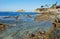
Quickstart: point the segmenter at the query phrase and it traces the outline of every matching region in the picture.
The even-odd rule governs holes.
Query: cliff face
[[[49,9],[47,8],[38,8],[34,11],[36,12],[40,12],[47,11]]]

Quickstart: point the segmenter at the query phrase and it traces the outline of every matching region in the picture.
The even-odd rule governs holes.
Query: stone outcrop
[[[4,24],[0,24],[0,31],[2,31],[6,29],[7,27],[8,29],[8,25]]]

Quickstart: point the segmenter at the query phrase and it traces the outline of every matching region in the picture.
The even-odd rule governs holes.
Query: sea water
[[[26,31],[29,31],[29,33],[33,33],[34,32],[35,33],[41,30],[48,32],[51,27],[53,26],[51,21],[39,21],[37,22],[33,19],[35,18],[37,14],[40,14],[36,12],[0,12],[0,23],[3,23],[9,25],[9,27],[5,30],[1,32],[0,33],[0,38],[6,39],[10,38],[11,39],[16,39],[14,38],[18,36],[15,35],[20,35],[17,37],[21,36],[20,37],[24,37],[26,33]],[[16,16],[20,16],[19,17],[17,20],[14,18],[2,18],[5,16],[14,16],[12,17]],[[30,17],[27,17],[28,14]],[[17,33],[17,34],[14,33],[18,32]],[[14,24],[15,24],[15,25],[14,26]],[[23,38],[21,38],[21,39],[22,39]]]

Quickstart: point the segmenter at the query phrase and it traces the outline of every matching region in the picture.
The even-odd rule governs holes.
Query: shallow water
[[[29,31],[29,33],[33,33],[33,32],[35,33],[41,30],[48,32],[51,27],[53,27],[53,25],[52,25],[52,20],[49,21],[39,21],[39,22],[34,21],[34,19],[37,13],[36,12],[33,12],[33,13],[32,12],[27,12],[27,13],[26,12],[25,13],[23,12],[23,14],[21,14],[22,12],[20,13],[20,12],[3,12],[4,13],[0,12],[1,14],[0,14],[1,17],[0,18],[1,18],[0,23],[8,24],[9,25],[9,28],[6,29],[7,29],[1,32],[0,32],[0,38],[3,38],[3,39],[15,39],[17,37],[17,38],[20,37],[22,39],[21,37],[23,37],[23,39],[26,33],[26,31]],[[6,18],[6,19],[3,19],[2,16],[19,16],[19,19],[17,20],[13,18]],[[27,17],[27,14],[29,13],[29,14],[31,17]],[[13,24],[17,24],[15,26]],[[34,15],[33,13],[35,13]],[[9,13],[9,14],[6,14]],[[1,15],[1,14],[3,14]],[[19,36],[17,37],[17,36]],[[15,34],[16,33],[16,34]],[[8,36],[8,37],[7,37]]]

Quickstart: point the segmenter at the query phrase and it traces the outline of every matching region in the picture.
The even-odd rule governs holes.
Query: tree
[[[52,4],[51,8],[54,8],[57,4],[59,2],[54,3],[56,4]]]
[[[43,6],[42,4],[41,8],[45,7]]]

